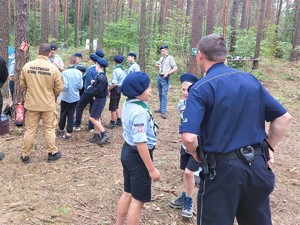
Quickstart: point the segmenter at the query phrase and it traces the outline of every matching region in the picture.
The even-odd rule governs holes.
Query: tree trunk
[[[230,21],[231,32],[230,45],[230,50],[229,50],[232,54],[235,50],[236,40],[236,24],[238,9],[238,0],[233,0],[232,7],[232,9]]]
[[[296,14],[295,29],[295,33],[293,42],[293,46],[290,59],[293,62],[297,62],[298,60],[300,48],[300,5],[299,0],[295,7],[296,9]]]
[[[146,0],[141,0],[140,11],[140,29],[139,38],[140,36],[139,43],[139,63],[141,70],[141,71],[145,71],[145,42],[146,24]]]
[[[286,0],[285,10],[285,14],[284,18],[285,18],[284,20],[283,33],[286,33],[289,22],[290,15],[290,11],[291,5],[290,0]]]
[[[94,49],[93,50],[94,30],[94,0],[90,0],[89,15],[89,40],[90,38],[89,52],[92,53]]]
[[[159,22],[159,34],[161,34],[162,36],[164,29],[164,23],[165,17],[163,16],[165,16],[164,12],[165,8],[165,0],[160,0],[160,6],[159,19],[158,24]]]
[[[9,13],[8,8],[9,10],[9,5],[7,0],[0,0],[0,8],[2,9],[2,13],[0,15],[1,26],[0,27],[0,56],[6,61],[4,62],[8,62],[8,50],[9,40],[10,26]],[[9,95],[8,86],[8,82],[6,82],[3,87],[4,92],[4,96],[8,97]]]
[[[48,43],[49,31],[49,0],[42,0],[41,13],[41,35],[42,39],[41,42],[44,43]],[[25,0],[20,0],[23,1]],[[17,2],[19,1],[14,1]]]
[[[196,75],[198,74],[198,68],[196,60],[196,56],[191,55],[192,49],[192,48],[196,48],[199,46],[197,46],[199,41],[202,36],[202,29],[203,23],[204,11],[202,6],[206,3],[203,2],[206,0],[195,0],[193,4],[192,24],[191,36],[190,49],[189,56],[189,60],[188,71]]]
[[[79,14],[80,10],[79,5],[79,0],[75,0],[74,11],[75,17],[74,32],[74,44],[77,49],[78,46],[78,36],[79,20]]]
[[[19,47],[23,41],[29,44],[28,19],[29,14],[28,9],[28,0],[18,0],[16,1],[15,2],[15,13],[14,17],[15,31],[15,45],[16,47],[15,52],[16,58],[15,63],[15,94],[14,103],[20,102],[23,99],[19,84],[19,78],[21,70],[25,64],[29,59],[29,51],[24,52],[19,49]]]
[[[250,20],[251,4],[251,0],[244,0],[243,4],[242,15],[240,26],[240,29],[247,29],[248,31],[249,27]]]
[[[34,0],[34,39],[33,43],[34,41],[34,46],[37,46],[37,27],[36,29],[37,25],[36,19],[37,9],[37,0]]]
[[[265,13],[266,4],[266,0],[261,0],[260,14],[259,16],[257,32],[256,39],[256,45],[254,57],[256,59],[258,59],[260,55],[260,47],[261,41],[263,34],[264,19]],[[258,69],[258,61],[253,61],[253,68],[251,69],[255,70]]]
[[[59,37],[58,38],[59,34],[59,17],[60,13],[59,0],[55,0],[55,18],[54,33],[54,37],[57,41]]]
[[[228,16],[228,0],[223,0],[222,13],[223,17],[222,15],[223,20],[222,18],[223,30],[223,36],[226,41],[227,32]]]
[[[206,35],[212,34],[214,32],[215,18],[216,17],[214,12],[215,10],[216,3],[215,0],[208,0],[207,10],[206,25]]]
[[[97,48],[99,49],[103,49],[103,42],[104,28],[105,12],[105,0],[99,0],[99,13],[98,36]]]
[[[63,6],[64,22],[64,39],[66,43],[68,39],[68,26],[69,20],[68,5],[68,0],[63,0]]]
[[[51,38],[57,39],[55,37],[55,23],[56,17],[55,6],[56,0],[51,0],[50,3],[50,8],[51,16],[49,16],[49,18],[50,32]]]

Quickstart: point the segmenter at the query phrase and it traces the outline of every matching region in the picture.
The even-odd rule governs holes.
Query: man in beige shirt
[[[154,112],[159,113],[161,113],[161,117],[164,119],[168,118],[167,117],[167,107],[168,93],[170,82],[170,75],[176,71],[177,70],[177,66],[173,57],[169,55],[168,54],[168,46],[163,44],[160,48],[161,54],[162,55],[160,59],[156,62],[156,66],[159,67],[159,72],[157,80],[158,91],[159,93],[160,107],[159,109],[154,111]]]
[[[21,71],[20,78],[20,88],[26,92],[25,103],[25,107],[27,111],[25,118],[25,125],[26,131],[24,137],[24,144],[21,153],[21,159],[23,163],[29,163],[29,155],[38,127],[40,119],[42,119],[45,136],[46,149],[48,153],[48,162],[55,161],[61,157],[61,153],[57,148],[55,144],[55,129],[57,125],[57,114],[55,110],[55,98],[63,89],[63,81],[60,72],[56,66],[48,61],[48,56],[51,50],[50,45],[46,43],[42,43],[39,47],[38,51],[38,55],[36,59],[25,64]]]

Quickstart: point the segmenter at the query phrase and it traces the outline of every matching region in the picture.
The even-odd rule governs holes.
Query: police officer
[[[55,130],[57,123],[57,115],[55,109],[56,107],[55,102],[55,98],[63,89],[63,81],[60,72],[57,67],[48,61],[48,56],[51,50],[50,45],[46,43],[42,43],[39,47],[38,51],[38,55],[36,59],[25,64],[21,71],[20,78],[20,88],[26,92],[25,103],[25,107],[27,111],[25,119],[25,125],[26,131],[24,137],[24,144],[21,153],[21,159],[23,163],[28,163],[30,151],[33,144],[34,138],[37,131],[40,119],[42,119],[44,128],[46,149],[48,153],[48,161],[55,161],[61,157],[61,153],[57,148],[55,144]]]
[[[199,153],[202,164],[202,174],[198,197],[197,223],[203,225],[233,225],[235,216],[240,225],[272,225],[269,201],[269,196],[274,188],[274,175],[270,167],[274,162],[274,156],[272,151],[267,149],[265,128],[265,121],[270,122],[267,142],[273,149],[286,132],[291,116],[283,106],[273,98],[257,79],[251,74],[228,67],[224,65],[227,53],[225,39],[218,35],[212,34],[200,40],[196,57],[198,65],[202,72],[206,73],[205,77],[193,85],[190,91],[180,130],[183,142],[187,150],[199,161],[199,157],[196,150],[198,145],[203,149]],[[198,143],[197,138],[199,134],[203,143]]]
[[[122,94],[128,97],[122,109],[124,143],[122,148],[121,159],[123,168],[124,182],[124,191],[119,200],[117,208],[117,225],[123,225],[127,216],[127,224],[139,224],[142,208],[145,202],[149,202],[151,199],[151,180],[155,182],[159,181],[160,175],[159,171],[156,169],[152,161],[153,157],[153,151],[156,145],[156,141],[155,124],[152,118],[151,113],[146,103],[150,98],[151,91],[150,86],[150,78],[146,73],[140,72],[136,72],[128,75],[123,82],[122,89]]]

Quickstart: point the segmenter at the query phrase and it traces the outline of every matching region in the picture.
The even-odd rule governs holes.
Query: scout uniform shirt
[[[130,63],[127,68],[126,71],[126,75],[127,75],[134,72],[139,72],[140,70],[140,66],[135,62],[131,63]]]

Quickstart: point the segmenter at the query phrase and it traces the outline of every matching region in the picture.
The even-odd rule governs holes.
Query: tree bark
[[[145,71],[145,43],[146,25],[146,0],[141,0],[140,11],[140,29],[139,38],[140,36],[139,43],[139,63],[141,70],[141,71]]]
[[[99,49],[103,49],[103,42],[104,28],[105,12],[105,0],[99,0],[99,13],[98,17],[99,15],[98,33],[98,37],[97,48]]]
[[[23,41],[27,43],[29,43],[29,39],[28,28],[29,30],[28,22],[28,18],[29,14],[28,9],[28,0],[19,0],[15,1],[15,12],[14,16],[15,32],[15,45],[16,47],[15,52],[16,58],[15,63],[16,61],[15,68],[15,94],[14,103],[20,102],[23,99],[19,84],[19,78],[21,70],[25,64],[29,59],[29,51],[24,52],[19,49],[19,47]]]
[[[293,62],[297,62],[299,57],[300,45],[300,5],[299,0],[296,5],[296,19],[295,33],[293,42],[293,46],[290,59]]]
[[[41,13],[41,34],[42,40],[40,40],[44,43],[46,43],[48,42],[49,32],[49,0],[42,0]],[[23,1],[25,0],[20,0]],[[19,1],[14,1],[17,2]]]
[[[223,30],[223,36],[226,41],[227,32],[228,16],[228,0],[223,0],[222,13],[223,17],[222,15],[223,20],[222,18]]]
[[[159,21],[158,20],[159,26],[159,34],[161,34],[162,36],[164,29],[164,24],[165,16],[164,18],[165,14],[164,15],[165,11],[165,0],[160,0],[160,4]]]
[[[196,48],[199,46],[197,46],[199,41],[202,36],[202,31],[204,12],[203,7],[204,3],[205,5],[204,0],[196,0],[198,1],[194,1],[193,6],[192,23],[191,38],[190,47],[189,58],[188,71],[196,75],[200,73],[197,72],[199,71],[198,68],[196,60],[196,56],[191,56],[192,48]]]
[[[78,36],[79,22],[80,24],[79,19],[80,10],[79,5],[79,0],[75,0],[74,11],[75,17],[74,32],[74,44],[77,49],[78,45]]]
[[[263,34],[264,18],[265,14],[266,0],[261,0],[260,14],[259,17],[257,32],[256,39],[256,45],[254,57],[256,59],[258,59],[260,55],[260,47],[261,41]],[[258,69],[258,61],[253,61],[253,68],[251,69],[255,70]]]
[[[36,15],[37,13],[37,0],[34,0],[34,46],[37,46],[37,27],[36,29],[37,25]]]
[[[232,9],[230,21],[231,32],[230,45],[230,50],[229,50],[232,54],[235,50],[236,40],[236,24],[238,9],[238,0],[233,0],[232,7]]]
[[[63,0],[63,6],[64,22],[64,37],[66,43],[68,39],[68,26],[69,20],[68,5],[68,0]]]
[[[92,53],[94,49],[93,48],[94,32],[94,0],[90,0],[89,15],[89,40],[90,38],[89,52]]]
[[[244,0],[243,3],[242,16],[240,25],[240,29],[247,29],[248,31],[249,27],[250,21],[251,3],[251,0]]]
[[[212,34],[214,31],[215,21],[215,17],[216,17],[214,13],[215,9],[215,0],[209,0],[208,2],[207,9],[206,26],[206,35]]]

